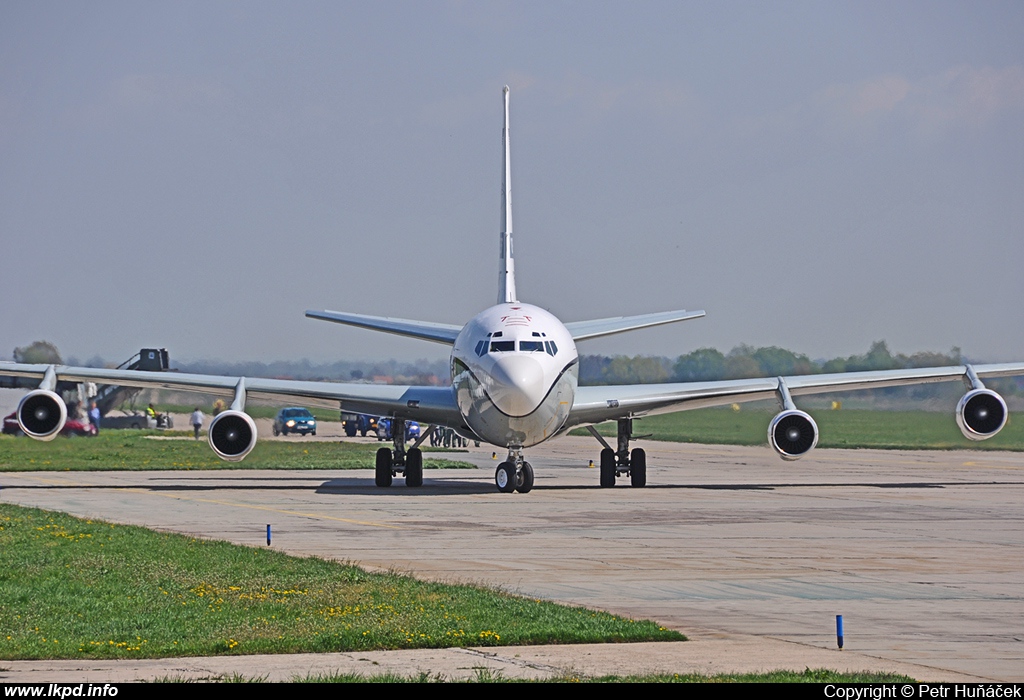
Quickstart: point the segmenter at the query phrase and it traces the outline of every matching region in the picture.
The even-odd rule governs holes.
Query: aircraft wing
[[[584,340],[634,330],[699,318],[706,315],[703,310],[693,311],[679,310],[677,311],[659,312],[627,317],[617,317],[566,323],[564,325],[575,341]]]
[[[968,375],[968,365],[947,367],[858,372],[686,383],[579,387],[565,428],[635,416],[652,415],[775,398],[782,381],[792,396],[922,384],[966,379]],[[972,365],[974,373],[980,378],[989,378],[1024,375],[1024,363]]]
[[[305,317],[348,325],[450,345],[454,344],[463,327],[454,325],[394,318],[373,316],[343,312],[306,310]]]
[[[92,382],[144,388],[158,388],[194,392],[233,397],[241,379],[248,399],[278,403],[285,402],[357,413],[394,416],[422,422],[459,428],[463,422],[450,387],[407,386],[306,381],[161,372],[74,367],[54,365],[55,379],[74,382]],[[0,362],[0,376],[17,376],[43,379],[51,365],[37,365]]]

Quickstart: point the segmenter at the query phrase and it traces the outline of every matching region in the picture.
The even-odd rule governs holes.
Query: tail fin
[[[500,253],[501,267],[499,274],[499,286],[498,303],[512,303],[518,301],[515,288],[512,231],[511,198],[510,164],[509,115],[509,89],[507,85],[503,89],[504,109],[503,149],[502,200],[501,247]]]

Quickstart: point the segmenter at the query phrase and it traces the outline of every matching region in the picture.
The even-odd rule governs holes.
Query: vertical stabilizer
[[[518,301],[515,288],[512,231],[510,160],[509,114],[509,89],[506,85],[503,90],[504,112],[503,146],[502,203],[501,241],[500,252],[501,266],[499,274],[499,286],[498,303],[508,303]]]

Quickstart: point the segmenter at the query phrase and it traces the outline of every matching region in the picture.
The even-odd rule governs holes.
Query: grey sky
[[[707,319],[581,344],[581,352],[676,355],[702,346],[781,345],[817,357],[863,352],[877,338],[899,351],[962,349],[979,360],[1024,359],[1024,8],[1021,2],[317,3],[52,3],[32,1],[0,4],[0,357],[35,339],[51,339],[68,355],[125,358],[140,346],[167,346],[176,358],[239,358],[444,357],[444,347],[307,320],[303,309],[324,308],[460,323],[494,302],[497,285],[502,84],[512,86],[512,164],[518,294],[568,320],[681,308],[705,308]]]

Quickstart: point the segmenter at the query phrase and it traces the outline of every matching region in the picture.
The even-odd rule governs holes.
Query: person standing
[[[99,434],[101,418],[101,413],[95,401],[91,403],[91,407],[89,411],[89,417],[90,423],[94,426],[96,435]]]
[[[194,429],[194,439],[198,440],[200,430],[202,427],[204,419],[204,415],[198,406],[191,415],[190,421],[192,426]]]

